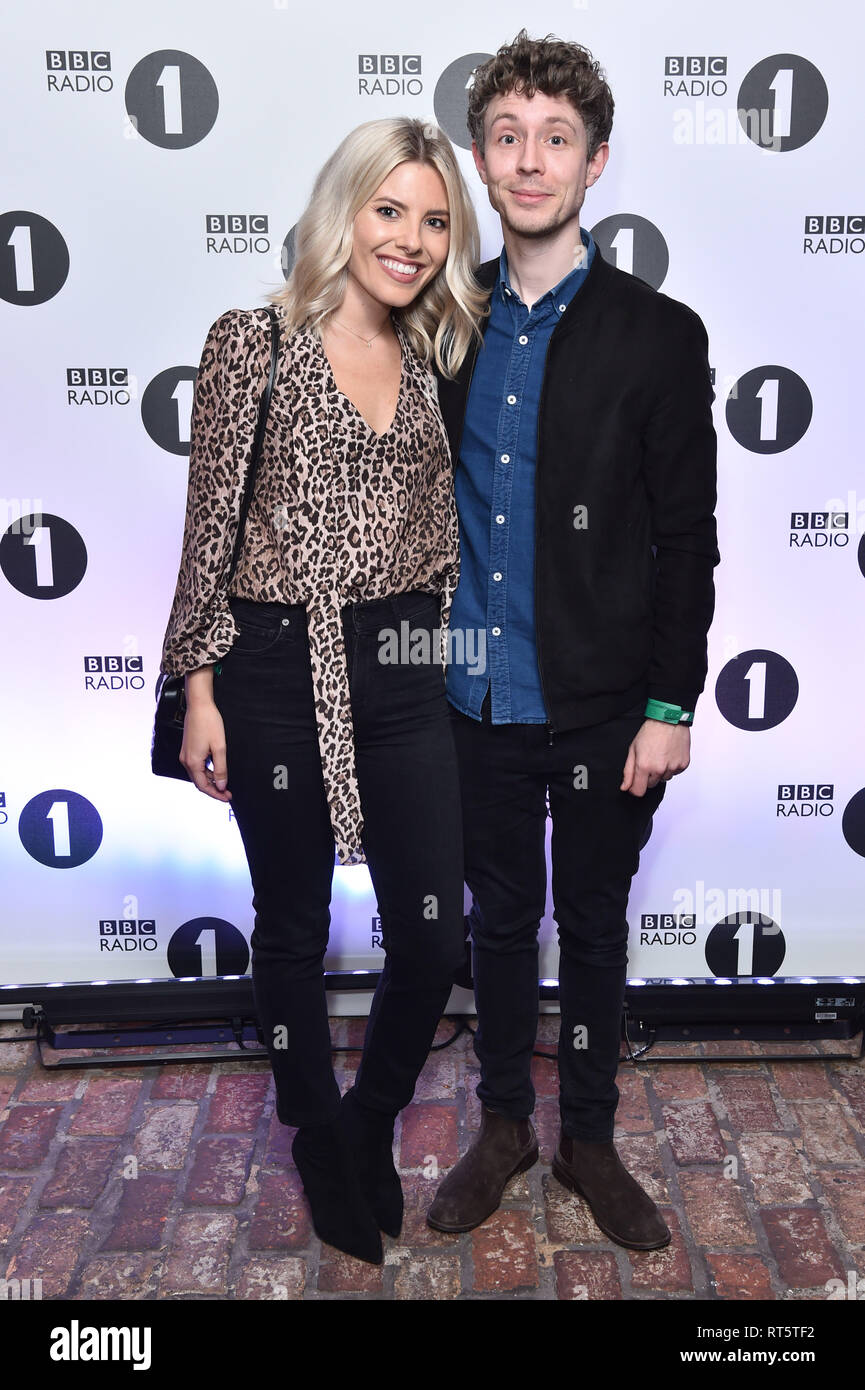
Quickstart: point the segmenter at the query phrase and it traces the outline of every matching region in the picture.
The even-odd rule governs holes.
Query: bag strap
[[[272,345],[270,371],[261,399],[259,414],[253,446],[251,462],[245,481],[237,534],[231,564],[226,581],[226,591],[230,586],[240,555],[246,518],[253,494],[255,478],[258,469],[273,387],[277,371],[280,339],[279,322],[274,305],[267,305],[266,310],[270,318],[271,339]]]

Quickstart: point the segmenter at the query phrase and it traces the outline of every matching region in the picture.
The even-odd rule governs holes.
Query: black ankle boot
[[[322,1241],[361,1260],[375,1264],[383,1263],[383,1252],[380,1234],[375,1218],[361,1186],[359,1168],[338,1123],[334,1123],[299,1128],[292,1143],[292,1154],[311,1210],[314,1229]]]
[[[393,1144],[394,1116],[373,1110],[359,1102],[352,1087],[342,1098],[339,1118],[343,1133],[354,1154],[362,1188],[380,1229],[394,1238],[398,1237],[402,1227],[404,1204],[401,1182],[393,1160]]]

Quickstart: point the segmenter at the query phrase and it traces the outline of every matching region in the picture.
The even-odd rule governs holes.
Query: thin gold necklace
[[[371,349],[371,344],[384,330],[386,323],[381,328],[372,338],[368,340],[351,328],[332,317],[333,322],[351,333],[362,341]]]

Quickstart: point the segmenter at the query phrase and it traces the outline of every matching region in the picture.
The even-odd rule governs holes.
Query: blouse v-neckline
[[[362,423],[371,436],[377,441],[381,440],[391,433],[397,424],[406,383],[406,355],[407,347],[399,327],[395,322],[394,326],[400,348],[400,378],[396,403],[391,421],[384,431],[377,433],[351,398],[337,386],[332,365],[325,350],[323,342],[319,335],[315,334],[324,364],[329,389],[343,400]]]

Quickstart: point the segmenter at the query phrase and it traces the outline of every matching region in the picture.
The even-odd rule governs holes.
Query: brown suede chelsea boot
[[[449,1233],[468,1231],[489,1217],[500,1205],[505,1187],[510,1178],[532,1167],[538,1158],[538,1140],[530,1119],[515,1119],[492,1112],[483,1106],[480,1133],[463,1157],[441,1183],[427,1217],[428,1224],[435,1229]]]
[[[671,1242],[671,1234],[655,1203],[624,1167],[612,1142],[581,1141],[562,1135],[552,1165],[553,1174],[564,1185],[585,1199],[600,1230],[615,1242],[627,1248],[646,1250],[662,1248]]]

